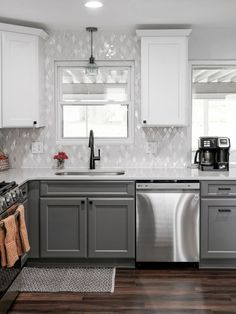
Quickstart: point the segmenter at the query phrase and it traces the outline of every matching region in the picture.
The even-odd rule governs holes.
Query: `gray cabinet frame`
[[[39,182],[40,186],[40,253],[40,257],[49,258],[72,258],[76,257],[80,258],[101,259],[111,258],[120,259],[135,259],[135,186],[134,181],[98,181],[91,180],[87,181],[69,180],[48,180]],[[64,216],[63,207],[72,207],[72,217],[76,215],[78,209],[80,225],[78,225],[80,243],[77,248],[73,237],[72,228],[76,233],[76,219],[69,218],[71,227],[67,234],[66,231],[70,227],[67,223],[64,230],[58,231],[59,226],[53,224],[53,217],[56,215],[57,205],[60,211]],[[63,247],[63,243],[67,243],[68,249]],[[72,239],[73,244],[69,245],[69,239]],[[50,219],[49,223],[49,217],[50,205],[51,207]],[[57,244],[57,237],[61,244]],[[81,201],[85,202],[81,207]],[[48,246],[49,240],[51,248]],[[61,224],[60,218],[58,223]],[[90,202],[93,202],[92,207]],[[50,232],[50,239],[48,235]]]
[[[43,196],[48,197],[69,196],[73,197],[78,196],[78,197],[83,196],[95,196],[122,197],[131,197],[135,195],[135,187],[134,182],[130,181],[96,181],[92,180],[88,181],[75,181],[71,180],[67,181],[58,181],[51,180],[53,181],[41,181],[40,189],[41,197]]]

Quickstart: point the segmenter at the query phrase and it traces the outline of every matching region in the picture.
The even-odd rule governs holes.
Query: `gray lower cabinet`
[[[40,253],[41,257],[86,257],[87,253],[87,221],[86,198],[56,198],[40,198]]]
[[[88,198],[88,256],[95,258],[135,258],[135,232],[134,228],[135,224],[134,219],[134,199],[120,198]]]
[[[72,198],[66,197],[44,198],[40,198],[40,256],[45,258],[48,257],[61,258],[65,257],[112,258],[135,258],[135,203],[133,198],[110,198],[106,197],[94,198]]]
[[[209,199],[203,199],[201,202],[201,259],[236,259],[236,199],[225,198]]]

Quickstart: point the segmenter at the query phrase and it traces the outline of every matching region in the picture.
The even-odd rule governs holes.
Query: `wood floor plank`
[[[87,313],[138,313],[179,314],[225,314],[236,313],[236,270],[217,270],[173,269],[169,270],[161,269],[137,269],[133,270],[127,269],[118,269],[116,277],[115,292],[111,294],[103,293],[20,293],[15,303],[10,312],[11,314],[34,313]]]

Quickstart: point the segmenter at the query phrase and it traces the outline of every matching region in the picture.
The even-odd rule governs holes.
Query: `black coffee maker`
[[[229,171],[229,157],[230,143],[230,139],[226,137],[200,137],[198,143],[199,148],[196,152],[194,160],[194,164],[198,164],[198,168],[203,171],[210,171],[214,170],[223,171]]]

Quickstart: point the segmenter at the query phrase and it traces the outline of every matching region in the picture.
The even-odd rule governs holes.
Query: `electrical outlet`
[[[42,154],[43,152],[43,142],[32,142],[32,146],[31,148],[32,154]]]
[[[146,150],[145,148],[146,154],[156,154],[157,152],[157,143],[155,142],[147,142],[146,145]]]
[[[152,144],[152,154],[155,154],[153,155],[157,154],[157,142],[152,142],[153,146]]]
[[[151,142],[147,142],[146,145],[145,150],[146,154],[151,154],[151,149],[152,143]]]

